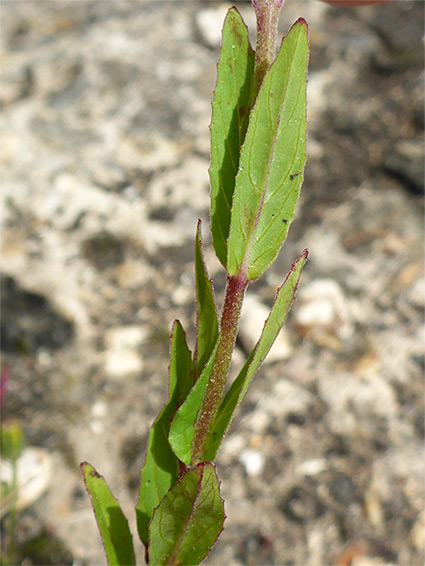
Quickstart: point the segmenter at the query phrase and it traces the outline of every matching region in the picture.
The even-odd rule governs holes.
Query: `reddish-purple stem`
[[[236,338],[238,326],[244,295],[248,282],[244,273],[237,276],[228,276],[220,324],[220,332],[214,360],[205,393],[204,400],[196,420],[194,438],[192,446],[192,465],[201,462],[219,409],[230,367],[231,358]]]
[[[252,5],[256,14],[257,24],[257,37],[254,72],[254,95],[256,96],[266,73],[273,62],[275,57],[277,37],[277,31],[280,12],[285,0],[252,0]]]

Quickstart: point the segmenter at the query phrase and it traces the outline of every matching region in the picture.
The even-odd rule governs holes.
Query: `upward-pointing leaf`
[[[249,43],[247,29],[237,9],[232,7],[228,12],[224,25],[220,59],[218,64],[217,81],[212,108],[212,119],[210,127],[211,139],[211,165],[209,171],[211,183],[211,228],[214,248],[221,263],[226,267],[227,249],[227,240],[229,232],[232,199],[239,160],[240,148],[243,142],[247,128],[250,108],[254,65],[254,53]]]
[[[175,321],[172,328],[170,340],[169,398],[166,404],[150,429],[145,463],[141,472],[140,491],[136,509],[138,533],[141,539],[147,546],[148,540],[148,524],[151,519],[153,511],[167,492],[175,483],[178,473],[178,461],[169,444],[168,437],[171,421],[180,405],[184,400],[192,385],[192,373],[191,354],[186,344],[184,331],[179,321]]]
[[[261,336],[256,345],[238,376],[232,384],[221,405],[205,455],[206,460],[214,460],[215,456],[223,438],[229,427],[235,410],[242,400],[252,379],[265,358],[277,336],[295,298],[295,294],[302,269],[307,259],[307,251],[305,250],[293,265],[282,286],[278,288],[270,314],[265,323]]]
[[[210,356],[215,346],[218,335],[218,317],[212,282],[209,278],[202,250],[201,221],[198,224],[195,248],[195,266],[196,286],[197,308],[197,333],[196,346],[194,360],[194,369],[196,378],[200,375]]]
[[[211,372],[216,350],[215,348],[197,381],[189,393],[185,401],[179,408],[170,427],[169,436],[169,443],[178,459],[188,466],[191,464],[192,456],[192,444],[194,437],[194,428],[197,416],[203,401],[206,387]]]
[[[80,466],[86,488],[89,494],[95,514],[96,519],[101,536],[109,566],[130,566],[135,564],[135,556],[131,533],[129,529],[128,523],[116,499],[111,492],[103,477],[87,462],[83,462]]]
[[[246,272],[248,280],[256,280],[275,258],[284,240],[293,217],[301,186],[306,155],[305,151],[306,133],[306,93],[308,50],[308,33],[306,21],[300,18],[293,26],[283,41],[275,62],[265,76],[249,121],[249,126],[241,152],[239,169],[234,192],[228,252],[227,269],[230,275]]]

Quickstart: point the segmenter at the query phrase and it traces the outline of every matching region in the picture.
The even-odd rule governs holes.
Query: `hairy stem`
[[[195,465],[201,461],[216,418],[224,391],[226,382],[230,367],[232,353],[234,348],[243,300],[248,281],[244,275],[228,276],[220,324],[220,332],[215,356],[207,386],[203,403],[197,417],[195,425],[195,434],[192,447],[192,465]]]
[[[252,0],[252,5],[256,14],[257,24],[257,39],[254,72],[254,99],[255,99],[266,73],[272,64],[275,57],[278,25],[280,11],[285,0]]]

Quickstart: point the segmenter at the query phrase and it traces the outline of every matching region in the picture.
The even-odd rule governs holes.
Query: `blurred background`
[[[5,492],[2,523],[3,564],[102,564],[105,560],[93,515],[79,475],[78,463],[87,459],[106,478],[136,530],[133,512],[149,426],[167,398],[168,333],[173,319],[180,319],[194,343],[194,280],[192,260],[197,218],[202,218],[207,263],[221,304],[225,277],[213,253],[208,230],[209,120],[223,18],[230,4],[201,1],[3,1],[1,26],[2,308],[2,433],[13,423],[24,434],[14,489],[11,459],[3,463],[1,479]],[[298,212],[280,256],[266,276],[250,288],[237,345],[233,374],[258,337],[275,291],[299,253],[306,247],[311,251],[296,302],[269,361],[254,380],[217,459],[227,514],[224,532],[206,564],[321,566],[327,564],[366,566],[423,564],[425,547],[423,416],[424,277],[423,268],[424,111],[423,2],[404,0],[363,8],[334,8],[317,1],[286,1],[279,26],[282,36],[299,16],[307,18],[310,28],[309,121],[308,160]],[[255,18],[248,2],[236,2],[255,42]]]

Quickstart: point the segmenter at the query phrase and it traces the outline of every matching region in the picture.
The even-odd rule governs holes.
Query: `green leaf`
[[[171,426],[169,436],[169,442],[175,454],[182,462],[188,466],[191,464],[191,452],[194,435],[194,425],[203,400],[206,387],[213,363],[216,349],[215,348],[201,374],[182,405],[177,412]]]
[[[239,170],[234,191],[230,235],[228,243],[228,253],[227,268],[230,275],[236,276],[241,272],[246,273],[248,280],[256,280],[274,260],[284,240],[293,217],[301,186],[306,158],[305,148],[306,138],[306,93],[308,50],[308,33],[306,21],[300,18],[293,26],[283,41],[275,62],[266,74],[250,117],[248,129],[241,152]]]
[[[168,435],[171,421],[176,411],[187,395],[192,385],[191,371],[192,372],[191,354],[187,346],[184,331],[179,321],[175,321],[172,328],[170,340],[169,397],[167,402],[150,429],[146,458],[141,474],[140,488],[138,502],[136,508],[138,530],[140,538],[146,546],[148,542],[148,525],[154,509],[177,479],[179,467],[178,461],[168,442]]]
[[[222,44],[217,73],[217,81],[212,108],[212,119],[210,127],[211,139],[211,165],[209,171],[211,183],[211,229],[214,247],[219,260],[226,268],[227,254],[227,242],[229,231],[232,199],[239,160],[240,149],[246,133],[251,105],[254,63],[254,52],[249,44],[248,31],[237,9],[231,7],[224,22]]]
[[[201,221],[198,224],[195,251],[195,268],[196,284],[197,306],[197,339],[195,353],[194,367],[196,378],[200,375],[203,369],[211,355],[218,338],[218,317],[212,282],[209,278],[202,250]]]
[[[235,410],[242,400],[252,379],[262,363],[274,342],[289,311],[294,300],[297,287],[301,272],[307,258],[308,253],[306,249],[294,263],[282,286],[278,288],[270,314],[266,321],[260,338],[241,371],[229,389],[221,405],[205,455],[206,460],[214,460],[220,444],[230,425]]]
[[[219,483],[214,466],[210,463],[202,463],[186,472],[174,488],[169,491],[154,513],[150,526],[149,563],[153,565],[191,565],[198,564],[206,557],[222,530],[225,517],[223,500],[220,495]]]
[[[112,494],[103,477],[87,462],[83,462],[80,466],[86,488],[89,494],[106,554],[107,560],[109,566],[126,566],[135,565],[135,556],[131,533],[129,529],[128,523],[119,505],[117,500]]]

